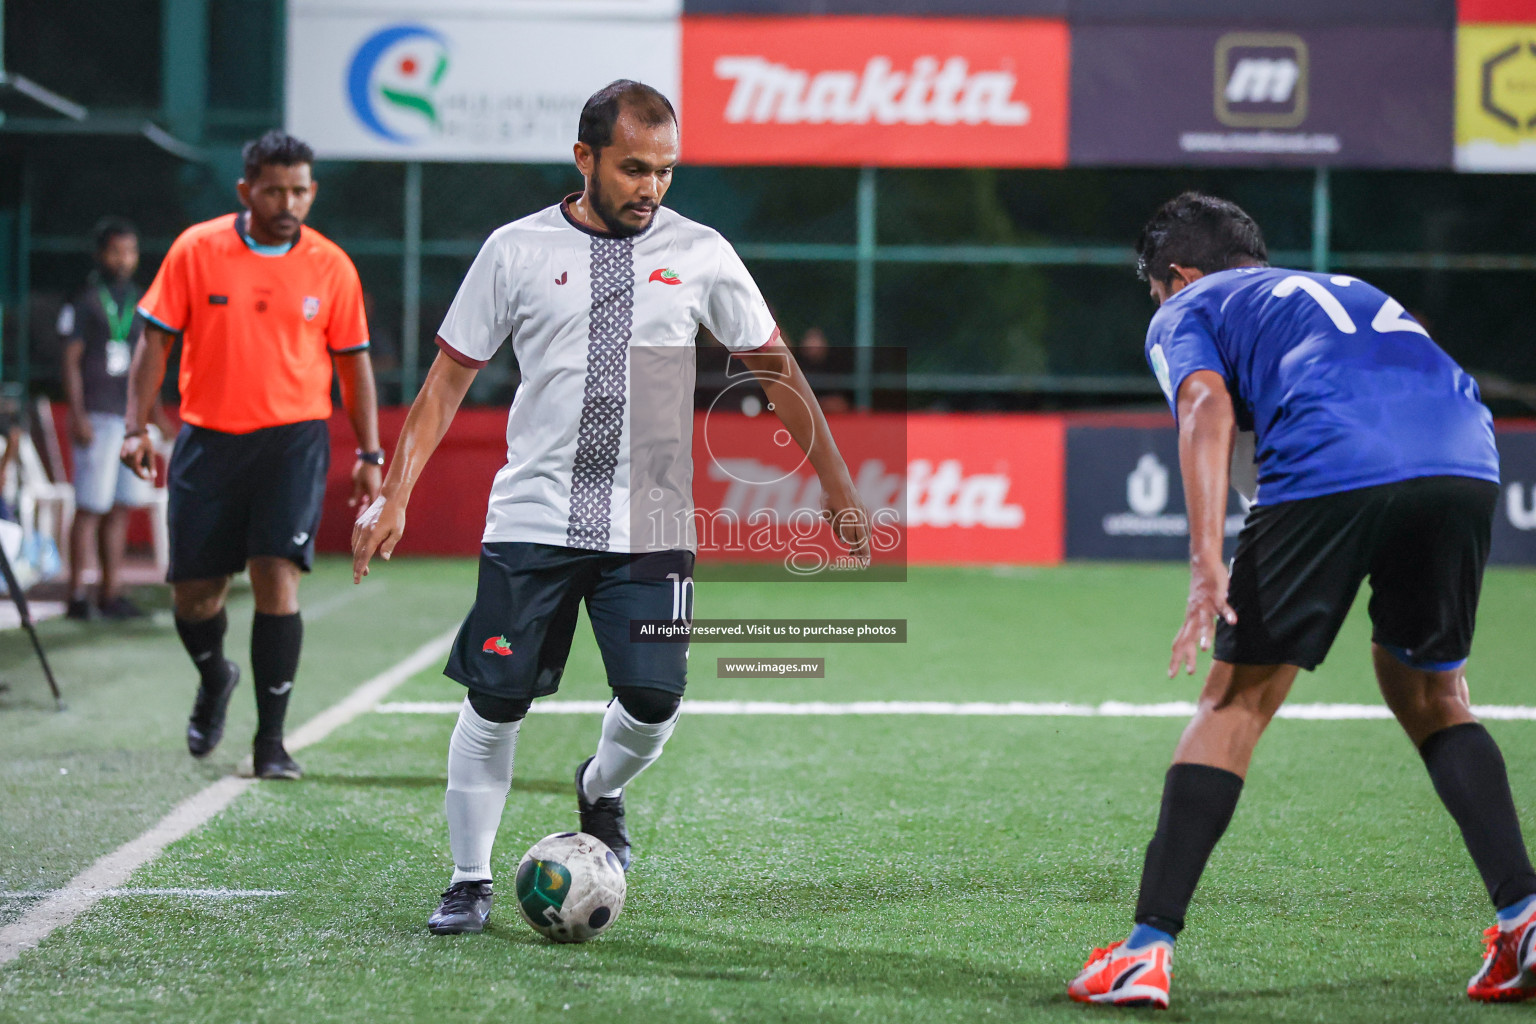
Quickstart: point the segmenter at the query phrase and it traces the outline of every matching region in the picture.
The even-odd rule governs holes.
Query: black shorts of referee
[[[313,562],[315,535],[319,527],[330,460],[329,434],[325,420],[311,420],[234,434],[188,425],[179,434],[168,466],[169,582],[225,577],[242,571],[253,557],[284,557],[308,572]]]

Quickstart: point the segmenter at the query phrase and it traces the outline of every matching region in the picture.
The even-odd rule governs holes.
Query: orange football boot
[[[1468,983],[1467,994],[1473,1000],[1487,1002],[1512,1002],[1536,998],[1536,899],[1520,916],[1507,924],[1496,923],[1484,932],[1485,956],[1482,968]]]
[[[1095,949],[1079,975],[1069,984],[1068,993],[1073,1000],[1081,1002],[1166,1009],[1169,1004],[1173,947],[1169,942],[1153,942],[1134,950],[1125,949],[1123,941],[1116,941],[1106,948]]]

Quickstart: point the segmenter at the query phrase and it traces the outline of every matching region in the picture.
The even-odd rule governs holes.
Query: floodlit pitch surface
[[[798,1020],[1083,1020],[1063,989],[1091,947],[1124,934],[1168,756],[1182,724],[1178,719],[943,716],[696,716],[685,719],[661,760],[627,797],[637,855],[625,914],[609,934],[585,946],[553,946],[523,926],[508,893],[517,857],[538,837],[576,824],[569,776],[596,739],[595,714],[533,716],[524,727],[496,859],[502,901],[483,937],[431,937],[423,924],[449,874],[441,806],[450,715],[365,713],[302,754],[303,782],[257,784],[74,921],[0,970],[0,1020]],[[1423,1021],[1486,1017],[1462,995],[1491,915],[1476,875],[1413,750],[1390,721],[1278,721],[1260,749],[1233,827],[1212,863],[1179,946],[1171,1020]],[[904,585],[700,584],[699,615],[907,617],[908,645],[699,646],[689,696],[709,700],[1160,702],[1193,697],[1196,681],[1162,678],[1186,585],[1179,567],[1082,565],[1050,570],[917,570]],[[192,676],[164,613],[159,624],[121,627],[50,623],[45,630],[70,709],[55,716],[19,633],[1,636],[0,927],[103,854],[145,832],[173,805],[236,767],[253,725],[249,682],[241,683],[225,743],[207,765],[191,762],[181,744]],[[402,559],[352,591],[343,564],[327,560],[307,583],[307,651],[290,718],[302,723],[453,625],[470,599],[471,563]],[[1490,572],[1470,684],[1477,703],[1536,705],[1536,573]],[[1374,703],[1363,615],[1355,614],[1324,669],[1297,682],[1295,701]],[[774,682],[714,679],[716,656],[825,656],[827,679]],[[1494,722],[1531,835],[1536,835],[1536,722]],[[602,698],[600,662],[583,624],[561,697]],[[429,669],[397,688],[390,701],[454,700],[459,689]],[[250,599],[236,599],[228,649],[244,662]]]

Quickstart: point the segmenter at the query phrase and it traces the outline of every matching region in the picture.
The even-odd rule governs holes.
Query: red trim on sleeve
[[[745,352],[758,352],[770,346],[776,341],[781,340],[781,329],[776,325],[772,333],[768,339],[760,345],[752,349],[742,350]]]
[[[435,342],[442,352],[454,361],[465,367],[478,370],[488,365],[488,360],[476,360],[457,350],[440,336],[435,336]]]

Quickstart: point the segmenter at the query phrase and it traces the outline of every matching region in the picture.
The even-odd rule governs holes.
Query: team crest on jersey
[[[304,317],[306,321],[311,321],[318,315],[320,308],[320,298],[312,296],[304,296],[302,302],[302,309]]]
[[[683,283],[679,275],[674,271],[668,268],[661,268],[652,272],[648,280],[652,282],[658,281],[666,285],[679,285]]]

